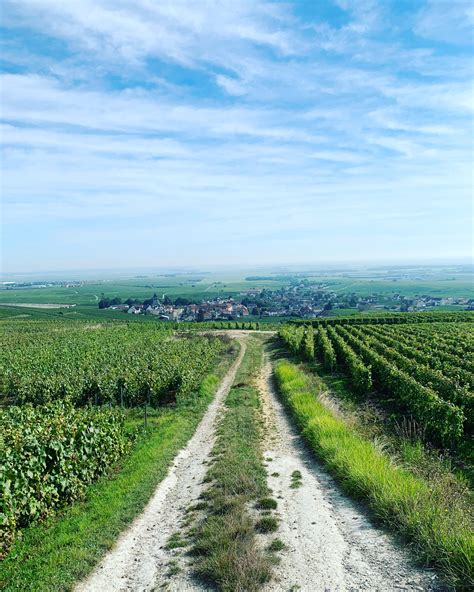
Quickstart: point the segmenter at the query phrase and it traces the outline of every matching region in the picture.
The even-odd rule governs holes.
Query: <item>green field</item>
[[[140,299],[149,298],[155,291],[160,299],[165,295],[174,298],[180,296],[192,299],[210,299],[218,296],[237,295],[246,290],[258,288],[276,289],[289,282],[278,279],[271,280],[246,281],[244,275],[229,276],[214,274],[192,277],[186,275],[175,277],[158,276],[146,278],[136,278],[99,281],[87,281],[81,286],[67,288],[58,286],[42,288],[0,289],[0,304],[32,303],[71,304],[96,307],[102,293],[111,298],[117,297],[125,299],[130,297]]]
[[[332,289],[341,293],[349,293],[353,292],[362,296],[368,296],[375,293],[388,296],[395,294],[399,294],[409,297],[420,295],[425,295],[435,297],[451,297],[474,298],[474,289],[473,280],[467,276],[460,276],[447,279],[399,279],[395,280],[367,279],[356,279],[352,281],[343,280],[338,278],[325,278],[326,284]]]
[[[31,303],[48,303],[71,304],[95,307],[103,292],[107,297],[133,298],[142,299],[150,297],[155,291],[161,299],[164,295],[174,298],[181,296],[196,300],[207,299],[225,295],[238,295],[242,292],[251,289],[278,289],[293,282],[305,279],[315,284],[323,284],[330,289],[342,294],[354,292],[362,296],[377,293],[383,295],[401,294],[407,296],[424,294],[434,296],[474,298],[474,274],[470,267],[445,267],[439,266],[429,268],[385,269],[359,270],[297,271],[254,273],[246,271],[166,275],[157,275],[130,277],[102,280],[85,280],[81,286],[67,287],[56,286],[44,288],[0,289],[0,304]],[[79,274],[75,273],[76,279],[80,279]]]

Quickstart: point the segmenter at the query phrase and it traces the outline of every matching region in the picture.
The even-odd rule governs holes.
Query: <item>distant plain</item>
[[[123,319],[123,311],[98,310],[98,302],[102,295],[111,298],[119,297],[123,300],[130,298],[142,300],[151,297],[155,292],[160,299],[166,296],[172,299],[183,297],[196,302],[225,296],[242,297],[247,290],[276,290],[303,280],[340,294],[354,293],[360,296],[369,296],[375,293],[384,296],[399,294],[408,298],[421,295],[445,298],[474,298],[474,271],[472,266],[466,265],[433,266],[396,266],[361,268],[328,268],[279,270],[268,269],[233,271],[184,273],[180,272],[163,274],[153,273],[126,277],[125,275],[103,280],[93,278],[82,280],[80,272],[69,272],[62,280],[72,285],[56,285],[45,287],[24,287],[11,289],[4,283],[0,290],[0,318],[45,318],[58,317],[74,319]],[[26,308],[27,304],[51,304],[76,305],[70,308]],[[462,310],[462,306],[448,304],[437,308],[441,310]],[[350,309],[335,309],[335,314],[350,314],[357,311]],[[34,281],[42,281],[38,276]]]

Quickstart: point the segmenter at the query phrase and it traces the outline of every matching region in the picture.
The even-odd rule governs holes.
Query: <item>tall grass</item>
[[[347,493],[365,501],[378,519],[410,540],[416,555],[421,562],[437,566],[449,582],[460,590],[474,588],[474,542],[472,517],[462,502],[452,498],[440,487],[436,487],[402,467],[397,466],[389,455],[379,450],[373,442],[360,435],[341,418],[336,416],[318,399],[314,390],[314,382],[298,366],[282,360],[277,364],[275,372],[279,390],[293,414],[304,437],[311,448],[338,479]]]

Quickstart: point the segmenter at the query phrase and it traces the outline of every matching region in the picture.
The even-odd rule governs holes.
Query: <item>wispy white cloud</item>
[[[288,13],[284,6],[269,2],[244,2],[204,0],[195,1],[179,0],[160,2],[149,0],[137,0],[133,2],[104,0],[82,0],[78,2],[63,2],[59,0],[25,0],[21,3],[6,0],[5,4],[13,13],[6,9],[6,23],[19,23],[37,28],[53,36],[63,39],[75,49],[100,55],[102,59],[131,63],[151,57],[159,57],[187,66],[210,63],[215,63],[225,66],[225,57],[232,51],[238,60],[238,50],[249,43],[266,46],[282,54],[292,54],[297,50],[298,42],[289,29],[282,30],[279,26]]]
[[[187,263],[186,252],[198,260],[222,262],[222,240],[227,247],[226,259],[251,261],[257,251],[264,260],[310,259],[326,252],[340,259],[347,253],[368,257],[376,240],[378,254],[390,257],[396,247],[403,258],[415,251],[465,254],[470,241],[469,218],[471,195],[471,93],[468,56],[462,49],[445,53],[433,39],[438,39],[436,3],[397,18],[395,3],[337,0],[333,8],[345,18],[302,17],[292,4],[267,1],[216,1],[88,0],[67,3],[56,0],[5,1],[4,7],[6,35],[4,42],[7,71],[2,75],[3,217],[9,224],[7,235],[10,266],[28,266],[27,252],[56,265],[55,241],[65,241],[64,257],[79,264],[74,252],[81,246],[86,257],[97,252],[97,243],[119,249],[125,235],[138,252],[155,240],[162,263]],[[455,29],[459,20],[457,7],[446,25]],[[396,236],[412,237],[404,246]]]
[[[474,31],[474,7],[470,0],[428,0],[427,5],[420,11],[413,30],[419,35],[426,38],[458,45],[458,44],[472,46]]]

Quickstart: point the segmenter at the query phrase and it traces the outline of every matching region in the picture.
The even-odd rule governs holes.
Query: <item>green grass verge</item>
[[[448,581],[460,590],[474,588],[474,539],[472,525],[472,513],[466,512],[466,504],[447,495],[443,486],[437,487],[394,463],[392,459],[372,441],[365,438],[316,398],[315,380],[295,365],[281,360],[276,366],[275,372],[279,390],[310,447],[324,462],[339,480],[344,489],[355,497],[364,500],[377,518],[409,539],[417,557],[423,562],[437,566]]]
[[[143,509],[158,484],[165,477],[169,465],[178,451],[191,437],[214,395],[220,380],[230,365],[231,354],[221,361],[214,375],[209,375],[201,384],[198,397],[194,397],[188,405],[171,409],[152,411],[148,419],[148,431],[139,437],[131,453],[116,470],[114,474],[102,479],[88,489],[86,499],[68,508],[60,515],[25,530],[0,567],[0,589],[8,591],[27,591],[44,592],[70,590],[76,581],[87,575],[102,557],[113,545],[119,535]],[[143,425],[143,417],[131,412],[128,422],[128,428],[133,429]]]
[[[271,578],[272,557],[257,545],[256,529],[258,525],[247,510],[259,500],[267,498],[269,492],[266,483],[266,473],[260,445],[261,429],[259,409],[260,405],[258,391],[253,381],[262,364],[262,339],[252,338],[247,341],[247,351],[232,388],[226,399],[226,411],[218,424],[217,439],[212,455],[214,460],[206,478],[211,484],[204,494],[208,502],[205,516],[195,529],[193,551],[197,555],[195,567],[198,574],[222,591],[256,591]]]

